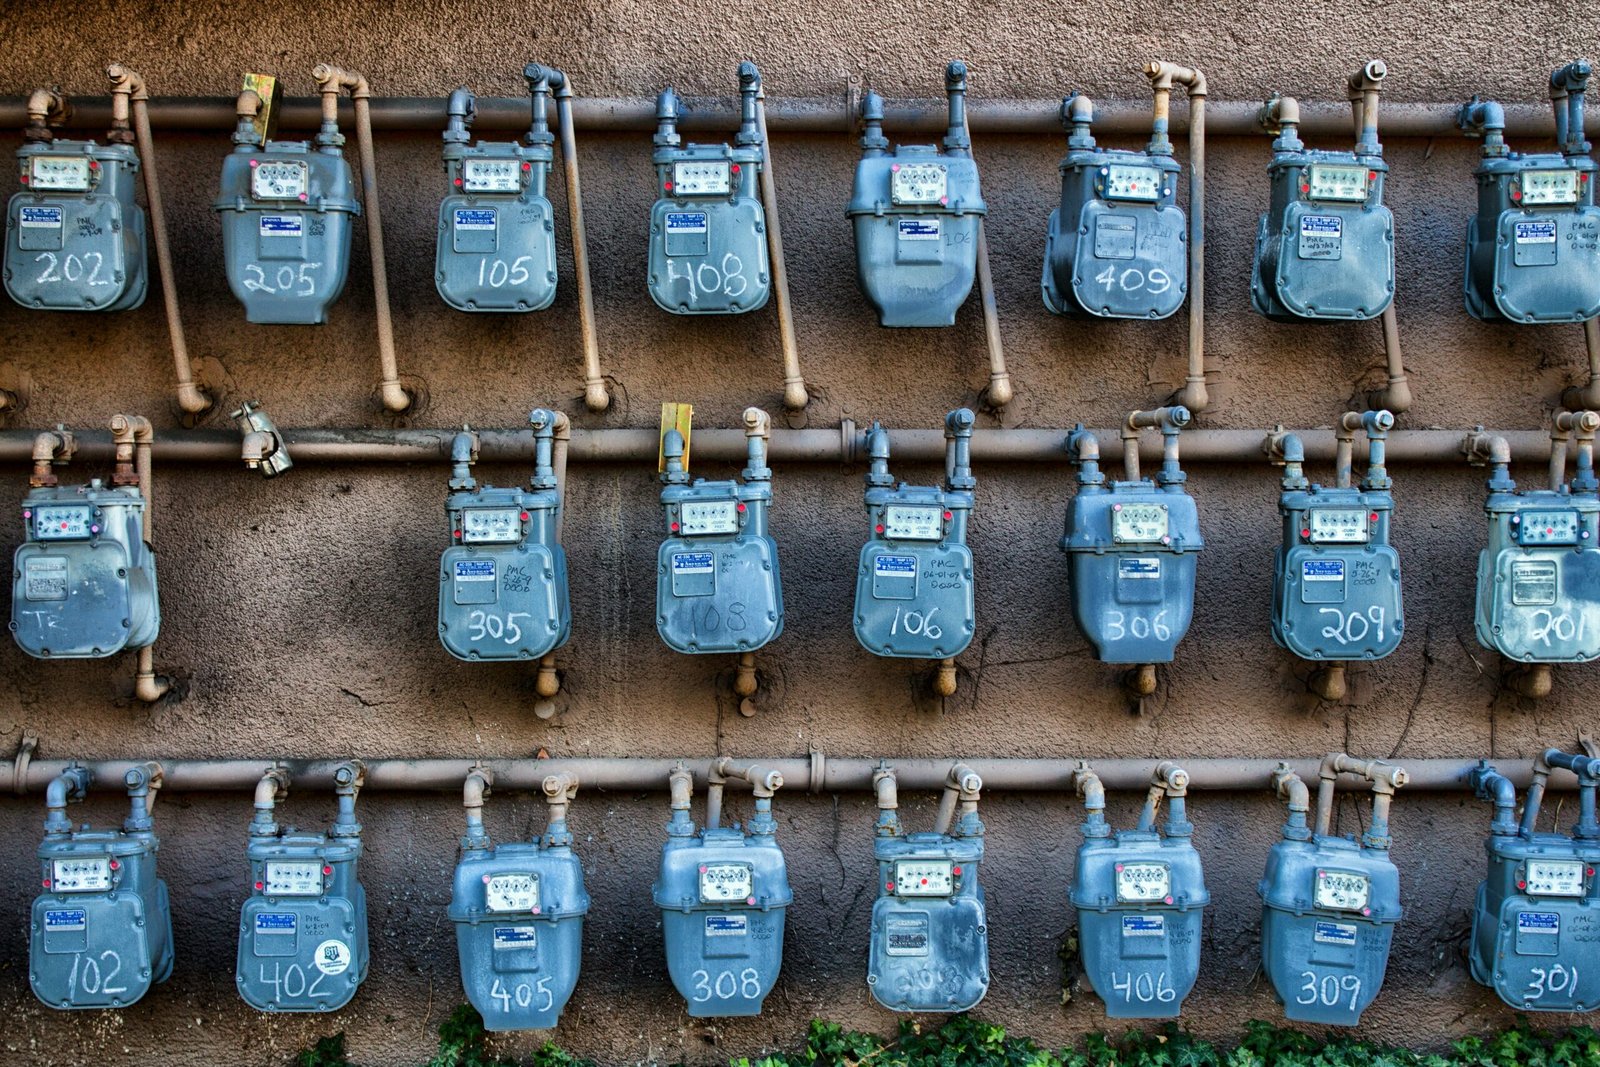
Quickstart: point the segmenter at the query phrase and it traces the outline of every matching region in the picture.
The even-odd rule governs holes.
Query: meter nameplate
[[[1528,511],[1519,513],[1516,534],[1518,543],[1524,545],[1574,545],[1579,541],[1580,519],[1578,512],[1569,510],[1553,510],[1549,511]]]
[[[894,204],[910,206],[941,204],[947,197],[948,167],[940,163],[920,163],[916,164],[895,164],[892,171],[891,188],[891,199]]]
[[[709,938],[714,937],[747,937],[749,930],[749,917],[745,914],[707,914],[705,918],[705,936]]]
[[[455,231],[473,233],[494,233],[497,229],[498,212],[495,208],[455,208],[452,213],[452,224]]]
[[[895,892],[901,896],[924,897],[950,896],[954,891],[954,866],[951,860],[900,860],[895,863]]]
[[[87,927],[87,910],[82,908],[72,909],[50,909],[45,911],[44,929],[47,934],[57,934],[83,932]]]
[[[1147,903],[1163,901],[1171,897],[1171,879],[1169,866],[1165,863],[1151,862],[1130,862],[1116,865],[1116,892],[1118,901],[1122,903]]]
[[[1338,509],[1314,508],[1309,511],[1307,527],[1309,542],[1323,544],[1364,544],[1370,541],[1369,515],[1365,509]]]
[[[1558,260],[1558,225],[1555,219],[1537,219],[1513,222],[1513,261],[1516,266],[1534,266],[1555,265]]]
[[[488,159],[468,159],[463,161],[461,175],[461,190],[467,193],[516,193],[520,191],[522,179],[522,164],[514,160]]]
[[[912,914],[888,917],[885,921],[885,938],[884,953],[889,956],[925,956],[929,954],[930,932],[930,920],[927,914]]]
[[[497,926],[492,929],[492,952],[521,951],[537,950],[537,929],[531,925],[523,926]]]
[[[1516,606],[1550,606],[1556,604],[1558,587],[1558,566],[1554,560],[1515,561],[1511,567],[1511,603]]]
[[[916,556],[881,554],[874,557],[873,572],[875,580],[909,580],[914,586],[918,569]]]
[[[921,241],[936,242],[940,240],[942,233],[942,221],[938,218],[914,218],[898,220],[898,241]]]
[[[1163,542],[1167,539],[1169,531],[1169,515],[1166,506],[1154,504],[1121,504],[1113,506],[1113,541],[1120,543],[1146,543]]]
[[[1300,217],[1297,247],[1299,259],[1336,261],[1342,259],[1343,237],[1343,221],[1339,216],[1306,214]]]
[[[496,544],[515,543],[521,539],[521,509],[514,508],[471,508],[463,510],[461,539],[464,544]]]
[[[1573,169],[1552,169],[1530,170],[1523,173],[1520,178],[1523,205],[1574,204],[1578,202],[1580,189],[1579,172]]]
[[[1344,583],[1346,576],[1345,561],[1341,559],[1308,559],[1301,562],[1301,580],[1308,583],[1325,582]]]
[[[680,196],[713,195],[728,195],[731,190],[731,164],[727,161],[680,161],[673,164],[673,193]]]
[[[106,891],[112,889],[112,876],[109,856],[52,860],[51,887],[54,892],[70,893]]]
[[[1094,234],[1094,257],[1101,259],[1114,259],[1125,260],[1134,258],[1137,250],[1137,220],[1130,216],[1104,214],[1097,217]]]
[[[1571,897],[1584,896],[1586,865],[1580,861],[1548,860],[1530,859],[1527,864],[1526,877],[1526,892],[1532,895]]]
[[[19,224],[24,229],[47,229],[58,230],[62,227],[64,211],[62,207],[53,205],[41,206],[21,205],[19,209]]]
[[[317,861],[265,861],[262,891],[266,896],[321,896],[324,886],[323,862]]]
[[[1309,168],[1306,194],[1309,199],[1349,202],[1361,202],[1367,198],[1369,179],[1369,169],[1363,165],[1339,164],[1312,164]]]
[[[1156,168],[1113,164],[1106,168],[1103,195],[1108,199],[1115,199],[1152,202],[1158,200],[1161,194],[1161,172]]]
[[[1318,869],[1316,873],[1314,898],[1316,907],[1344,911],[1361,912],[1369,907],[1370,880],[1366,875],[1332,870]]]
[[[1314,943],[1354,949],[1358,940],[1358,928],[1353,924],[1317,920],[1314,925],[1313,936]]]
[[[727,863],[704,865],[700,871],[700,900],[705,903],[718,903],[747,902],[753,895],[753,869],[749,864]]]
[[[884,508],[883,521],[883,536],[888,539],[937,541],[943,537],[943,510],[938,507],[889,505]]]
[[[540,879],[536,873],[511,873],[485,876],[485,908],[491,912],[519,912],[538,913],[540,909]]]
[[[715,501],[685,501],[680,505],[679,527],[678,532],[686,536],[726,534],[738,532],[738,503],[733,500]]]
[[[1118,560],[1117,575],[1118,580],[1143,580],[1160,581],[1162,574],[1161,558],[1152,556],[1125,557]]]
[[[91,504],[78,505],[38,506],[33,509],[34,537],[41,541],[87,539],[93,531],[91,522],[92,514]]]
[[[29,160],[29,188],[33,191],[62,191],[83,192],[89,190],[91,175],[90,159],[84,156],[66,157],[38,156]]]
[[[257,199],[268,200],[294,200],[306,198],[308,191],[308,167],[304,161],[281,161],[263,160],[257,162],[252,171],[251,180],[252,195]]]
[[[676,212],[668,211],[665,216],[664,249],[668,257],[701,257],[709,254],[710,242],[709,213],[704,211],[694,212]]]
[[[300,215],[273,215],[265,214],[260,217],[258,227],[260,237],[268,239],[301,239],[304,235],[304,218]]]
[[[1166,916],[1159,914],[1122,915],[1120,923],[1122,937],[1166,938]]]
[[[67,561],[65,557],[32,555],[24,561],[22,571],[24,599],[31,602],[48,601],[63,601],[67,599],[67,589],[69,577]]]

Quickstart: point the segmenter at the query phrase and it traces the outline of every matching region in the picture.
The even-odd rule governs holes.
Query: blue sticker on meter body
[[[1339,260],[1342,256],[1342,239],[1343,219],[1338,216],[1308,214],[1300,216],[1297,251],[1299,258],[1314,260]]]
[[[748,917],[741,914],[707,914],[705,918],[705,937],[742,937],[748,934]]]
[[[1165,935],[1165,916],[1157,914],[1145,914],[1143,915],[1129,915],[1121,918],[1122,937],[1161,937]]]
[[[708,214],[704,212],[667,212],[666,217],[666,230],[668,234],[696,234],[708,232]]]
[[[671,566],[674,574],[685,574],[712,573],[714,566],[714,553],[709,551],[674,553],[671,558]]]
[[[497,225],[497,210],[493,208],[458,208],[453,211],[454,227],[460,231],[482,231],[491,232],[495,230]]]
[[[260,913],[256,915],[255,930],[256,934],[295,934],[297,929],[297,916],[293,913]]]
[[[496,562],[491,559],[470,559],[468,560],[457,560],[454,564],[454,574],[456,582],[493,582],[496,577]]]
[[[874,565],[875,576],[883,577],[915,579],[917,575],[917,560],[915,556],[884,555],[875,556]]]
[[[1331,582],[1335,581],[1343,582],[1346,576],[1345,561],[1334,559],[1313,559],[1301,561],[1302,580],[1309,582],[1326,581]]]
[[[494,950],[524,949],[536,947],[537,937],[536,928],[530,924],[524,926],[494,927],[492,937]]]
[[[299,215],[261,215],[259,222],[259,234],[264,237],[275,237],[298,238],[303,237],[303,217]]]
[[[1153,557],[1126,557],[1118,560],[1118,578],[1123,579],[1156,580],[1161,579],[1161,559]]]
[[[19,221],[22,228],[61,228],[63,219],[63,209],[58,206],[21,206]]]
[[[900,240],[927,240],[936,241],[940,239],[942,231],[941,220],[935,218],[931,219],[903,219],[898,221],[898,235]]]
[[[82,931],[86,929],[86,909],[73,909],[45,910],[44,925],[47,931],[62,932]]]
[[[1554,219],[1519,222],[1514,223],[1514,240],[1519,244],[1554,244],[1557,239],[1557,224]]]
[[[1315,923],[1314,934],[1314,941],[1318,943],[1354,947],[1357,941],[1357,927],[1353,924],[1319,920]]]
[[[1523,912],[1518,914],[1517,921],[1518,934],[1551,935],[1558,935],[1560,930],[1560,915],[1556,913]]]

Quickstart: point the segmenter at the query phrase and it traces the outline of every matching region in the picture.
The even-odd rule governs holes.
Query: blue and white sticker
[[[1311,559],[1302,561],[1302,580],[1306,582],[1343,582],[1346,576],[1345,561],[1334,559]]]
[[[260,935],[294,935],[297,931],[297,916],[293,913],[258,913],[255,920],[255,934]]]
[[[1320,920],[1315,923],[1314,941],[1318,943],[1350,947],[1353,948],[1357,942],[1357,927],[1353,924]]]
[[[898,220],[898,236],[901,241],[938,241],[942,233],[942,220],[935,218],[928,219],[915,218]]]
[[[1307,214],[1300,217],[1300,232],[1302,236],[1311,236],[1341,239],[1343,222],[1340,217],[1327,215],[1313,215]]]
[[[1160,580],[1162,571],[1162,561],[1156,557],[1127,557],[1118,560],[1118,578],[1123,579],[1146,580]]]
[[[44,912],[44,924],[46,931],[57,932],[71,932],[82,931],[86,929],[86,909],[49,909]]]
[[[705,919],[705,937],[745,937],[748,933],[748,916],[741,914],[706,914]]]
[[[493,949],[497,951],[505,950],[536,949],[537,939],[536,927],[531,925],[494,927],[492,935]]]
[[[260,217],[259,226],[260,237],[301,238],[304,232],[303,215],[279,215],[265,214]]]
[[[1514,223],[1514,239],[1516,244],[1554,244],[1557,239],[1557,222],[1551,219]]]
[[[492,559],[470,559],[454,561],[454,577],[456,582],[493,582],[496,577],[496,562]]]
[[[24,228],[39,228],[60,229],[63,222],[63,209],[59,206],[21,206],[20,211],[19,225]]]
[[[1121,920],[1122,937],[1165,937],[1165,916],[1157,914],[1124,915]]]
[[[667,212],[666,217],[666,233],[671,234],[702,234],[708,232],[708,214],[704,212]]]
[[[671,566],[674,574],[711,574],[714,567],[714,553],[708,551],[674,553],[671,557]]]
[[[1518,934],[1546,935],[1553,936],[1559,935],[1560,927],[1560,917],[1558,913],[1524,912],[1518,914],[1517,921]]]
[[[915,579],[917,575],[917,559],[913,556],[879,554],[874,561],[874,572],[877,577]]]
[[[497,210],[493,208],[458,208],[453,211],[454,228],[458,231],[478,231],[493,232],[497,226]]]

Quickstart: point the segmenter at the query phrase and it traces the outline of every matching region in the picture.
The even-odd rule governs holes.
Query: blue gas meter
[[[332,1012],[348,1004],[367,975],[369,961],[366,897],[356,869],[364,847],[353,807],[365,773],[357,760],[336,767],[334,781],[339,811],[328,833],[302,832],[274,821],[275,805],[287,794],[288,774],[274,767],[262,779],[255,794],[255,812],[249,827],[248,855],[253,889],[241,910],[235,984],[245,1002],[265,1012]]]
[[[351,169],[341,152],[345,140],[328,108],[314,142],[269,140],[255,120],[262,101],[248,88],[238,98],[238,125],[233,137],[235,148],[223,163],[220,191],[213,208],[221,215],[225,269],[232,293],[244,306],[250,323],[320,324],[326,321],[327,309],[340,296],[348,276],[352,223],[361,213]]]
[[[1395,417],[1388,411],[1343,414],[1337,433],[1336,483],[1332,488],[1309,483],[1303,474],[1304,448],[1298,436],[1288,433],[1277,439],[1284,467],[1279,508],[1284,523],[1282,544],[1276,549],[1273,615],[1274,642],[1306,660],[1333,665],[1313,686],[1329,700],[1343,697],[1342,663],[1353,660],[1375,660],[1388,656],[1397,647],[1404,629],[1399,555],[1389,542],[1393,507],[1392,484],[1385,467],[1385,445]],[[1353,439],[1356,429],[1365,429],[1369,444],[1369,464],[1359,487],[1351,485]]]
[[[464,87],[450,94],[443,158],[451,189],[440,205],[435,267],[436,286],[444,302],[460,311],[521,312],[544,310],[556,296],[557,277],[553,210],[545,192],[554,154],[547,113],[551,94],[550,71],[538,64],[529,64],[524,71],[532,99],[532,124],[525,142],[470,142],[471,125],[476,115],[474,95]]]
[[[452,542],[441,557],[438,627],[442,643],[451,654],[466,661],[536,660],[564,644],[570,634],[571,616],[566,554],[560,540],[562,490],[552,466],[552,440],[557,416],[547,409],[534,409],[529,416],[534,430],[535,468],[530,490],[479,486],[469,472],[476,455],[476,436],[468,431],[456,435],[452,445],[453,470],[447,502]]]
[[[970,461],[970,440],[975,419],[971,411],[962,407],[946,417],[946,476],[943,488],[896,484],[888,471],[890,443],[887,431],[875,422],[867,435],[871,466],[866,478],[865,503],[873,534],[860,553],[855,604],[855,633],[863,647],[879,656],[944,659],[958,655],[969,645],[975,631],[973,559],[965,541],[975,487]]]
[[[1527,323],[1575,323],[1600,315],[1600,209],[1595,208],[1595,163],[1584,135],[1584,95],[1592,66],[1585,60],[1576,60],[1552,72],[1549,83],[1559,152],[1521,153],[1509,151],[1504,139],[1505,115],[1500,104],[1475,98],[1460,109],[1457,123],[1470,136],[1483,137],[1482,156],[1475,173],[1478,186],[1478,211],[1468,222],[1464,287],[1466,309],[1479,320]]]
[[[1258,891],[1263,901],[1261,944],[1263,967],[1289,1020],[1327,1025],[1353,1026],[1376,997],[1384,978],[1395,926],[1402,916],[1398,872],[1390,858],[1389,809],[1395,790],[1408,780],[1405,770],[1376,761],[1361,762],[1341,753],[1328,756],[1321,764],[1315,830],[1308,826],[1309,793],[1301,779],[1285,765],[1274,774],[1273,788],[1287,800],[1288,814],[1281,841],[1273,846]],[[1359,839],[1331,835],[1335,779],[1346,772],[1371,781],[1373,801],[1370,823]]]
[[[131,809],[120,830],[75,829],[65,813],[68,803],[85,800],[90,783],[90,772],[74,763],[47,786],[45,835],[37,851],[43,890],[33,901],[29,934],[29,982],[34,993],[46,1006],[58,1009],[111,1009],[129,1007],[170,976],[174,956],[168,888],[155,871],[159,844],[150,812],[163,777],[158,764],[136,764],[124,777]]]
[[[1181,307],[1187,292],[1187,243],[1185,214],[1174,202],[1180,168],[1173,156],[1164,109],[1153,122],[1151,140],[1142,151],[1100,148],[1092,135],[1093,105],[1087,97],[1076,93],[1062,100],[1061,115],[1069,134],[1067,155],[1060,161],[1061,198],[1048,223],[1042,280],[1044,305],[1055,314],[1152,320],[1169,317]]]
[[[970,294],[976,275],[979,224],[986,213],[965,116],[967,65],[956,60],[947,66],[948,130],[942,145],[891,145],[883,133],[884,105],[877,93],[866,93],[862,103],[862,157],[856,168],[853,192],[846,214],[853,221],[860,288],[886,327],[947,327],[954,324],[956,312]]]
[[[105,146],[92,141],[57,140],[46,119],[62,118],[66,102],[51,92],[54,113],[30,110],[23,146],[16,151],[22,189],[9,199],[3,275],[6,291],[18,304],[31,309],[71,311],[121,311],[141,306],[147,292],[146,215],[134,198],[141,163],[126,129],[112,131]]]
[[[872,777],[879,811],[873,850],[878,868],[878,895],[873,907],[867,981],[874,998],[887,1009],[906,1012],[964,1012],[978,1005],[990,986],[986,904],[978,873],[984,854],[984,827],[977,813],[982,779],[962,763],[951,766],[934,831],[903,834],[898,814],[897,781],[894,770],[881,764]]]
[[[751,407],[743,413],[749,458],[741,481],[690,480],[684,465],[684,439],[677,430],[668,430],[663,441],[664,470],[661,497],[668,533],[658,552],[657,628],[665,644],[682,653],[753,652],[777,637],[783,628],[783,607],[776,544],[768,531],[768,511],[771,501],[771,469],[765,464],[770,421],[766,413]]]
[[[776,841],[771,797],[784,782],[780,773],[722,758],[711,764],[704,830],[697,830],[689,815],[693,777],[681,764],[670,775],[671,815],[652,897],[662,913],[663,937],[670,975],[692,1018],[756,1016],[780,974],[786,911],[793,899],[782,850]],[[754,812],[746,827],[720,825],[724,785],[732,777],[750,782],[754,793]]]
[[[1363,111],[1356,144],[1351,151],[1308,149],[1298,136],[1299,110],[1293,98],[1276,98],[1263,109],[1263,121],[1279,127],[1268,172],[1271,184],[1270,208],[1260,217],[1252,277],[1252,304],[1259,313],[1277,321],[1365,320],[1380,315],[1393,301],[1395,285],[1393,216],[1382,200],[1388,170],[1377,138],[1376,107]],[[1386,74],[1385,64],[1374,59],[1361,72],[1375,86]]]
[[[580,970],[583,920],[590,906],[580,860],[572,850],[566,817],[579,783],[569,774],[547,776],[541,785],[550,810],[546,833],[536,841],[492,843],[484,828],[482,808],[494,776],[487,769],[475,768],[467,778],[464,793],[467,827],[456,869],[448,915],[455,924],[462,985],[489,1031],[544,1029],[555,1026],[575,986]]]
[[[765,213],[758,189],[764,145],[757,117],[760,74],[748,60],[738,67],[741,98],[741,122],[732,144],[683,144],[677,129],[682,104],[670,86],[658,95],[654,158],[658,196],[652,210],[648,259],[649,291],[659,308],[678,314],[738,314],[760,309],[769,299],[771,284]]]
[[[1114,832],[1105,817],[1105,792],[1099,777],[1084,764],[1074,776],[1077,790],[1084,796],[1086,815],[1070,899],[1078,915],[1081,956],[1088,980],[1112,1018],[1175,1018],[1196,980],[1200,958],[1203,911],[1210,899],[1186,814],[1187,771],[1165,761],[1156,768],[1137,829]],[[1163,835],[1156,828],[1157,808],[1165,795],[1169,807]]]
[[[1515,820],[1515,786],[1483,760],[1470,776],[1478,798],[1493,802],[1494,814],[1486,844],[1488,874],[1478,888],[1473,916],[1470,962],[1473,979],[1494,989],[1505,1003],[1520,1010],[1579,1013],[1600,1007],[1600,973],[1593,950],[1600,893],[1595,872],[1600,863],[1600,824],[1596,818],[1596,789],[1600,782],[1600,760],[1549,748],[1535,762],[1533,780],[1525,798],[1521,824]],[[1572,834],[1536,832],[1545,785],[1553,768],[1571,770],[1578,778],[1580,797],[1578,819]]]
[[[1073,614],[1101,662],[1147,664],[1170,662],[1192,619],[1197,555],[1203,546],[1195,500],[1184,491],[1186,476],[1178,466],[1179,433],[1193,418],[1184,406],[1130,413],[1123,431],[1125,479],[1107,484],[1099,468],[1099,441],[1079,425],[1068,438],[1067,450],[1078,467],[1079,490],[1069,506],[1061,548],[1068,553]],[[1138,430],[1158,426],[1164,438],[1163,464],[1154,481],[1139,476]]]

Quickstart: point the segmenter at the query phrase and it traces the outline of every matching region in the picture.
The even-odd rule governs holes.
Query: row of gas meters
[[[1289,814],[1260,881],[1262,966],[1289,1020],[1353,1026],[1380,991],[1401,906],[1399,873],[1390,855],[1389,807],[1407,774],[1396,766],[1333,754],[1320,767],[1314,822],[1311,790],[1286,764],[1271,779]],[[1469,956],[1473,976],[1519,1010],[1582,1012],[1599,1008],[1600,825],[1594,812],[1600,760],[1550,749],[1537,762],[1519,822],[1513,784],[1482,762],[1470,782],[1494,807],[1486,877],[1478,887]],[[781,774],[721,758],[710,766],[704,826],[689,816],[694,776],[680,764],[670,777],[671,812],[653,889],[670,977],[692,1017],[757,1015],[780,975],[787,910],[794,899],[771,805]],[[38,999],[57,1009],[125,1008],[169,976],[174,956],[168,887],[156,874],[157,838],[150,815],[160,767],[149,763],[127,773],[131,812],[120,831],[73,827],[64,810],[88,790],[88,770],[73,765],[50,787],[44,839],[37,852],[43,881],[31,913],[29,977]],[[1113,1018],[1174,1018],[1197,980],[1208,891],[1186,813],[1187,773],[1165,762],[1156,769],[1137,827],[1115,831],[1105,816],[1105,789],[1086,763],[1073,776],[1087,809],[1069,900],[1076,912],[1083,975]],[[492,843],[482,817],[493,774],[478,768],[466,779],[466,826],[450,899],[463,987],[491,1031],[553,1027],[579,978],[583,921],[591,904],[566,818],[578,785],[567,773],[544,778],[549,826],[537,840]],[[363,768],[353,761],[336,772],[337,814],[327,833],[298,831],[275,821],[288,773],[272,769],[257,787],[247,849],[250,879],[238,929],[236,985],[245,1002],[264,1012],[334,1011],[349,1003],[369,971],[367,904],[358,869],[364,843],[353,810]],[[876,770],[875,899],[871,915],[867,983],[877,1002],[895,1011],[964,1012],[982,1000],[991,984],[979,775],[960,763],[951,767],[933,830],[908,832],[901,825],[894,769]],[[1553,768],[1574,772],[1582,797],[1572,833],[1536,831],[1542,795]],[[1370,782],[1373,808],[1360,836],[1331,832],[1335,782],[1345,774]],[[722,825],[723,786],[736,778],[753,787],[753,812],[747,823]]]
[[[1065,443],[1079,473],[1063,536],[1074,617],[1101,662],[1146,665],[1170,662],[1193,617],[1198,556],[1203,547],[1199,513],[1179,463],[1180,436],[1190,414],[1176,407],[1131,413],[1124,424],[1124,478],[1107,480],[1096,435],[1078,428]],[[1281,476],[1282,541],[1276,552],[1272,623],[1274,640],[1299,657],[1331,666],[1389,656],[1404,633],[1400,560],[1390,536],[1395,503],[1384,455],[1392,414],[1370,411],[1344,415],[1338,426],[1334,485],[1311,484],[1299,436],[1280,432],[1269,438]],[[1583,412],[1557,416],[1550,488],[1519,490],[1508,474],[1509,451],[1489,449],[1488,543],[1479,556],[1476,619],[1479,642],[1521,665],[1585,662],[1600,656],[1600,490],[1593,464],[1598,415]],[[438,633],[448,652],[467,661],[534,661],[563,646],[572,631],[568,568],[562,540],[563,488],[551,458],[557,415],[537,408],[531,414],[536,469],[527,488],[483,486],[472,475],[477,438],[466,430],[454,437],[439,580]],[[655,617],[660,638],[676,652],[750,654],[780,636],[785,619],[778,547],[768,521],[774,497],[765,412],[745,410],[746,465],[737,480],[690,479],[685,433],[672,427],[661,435],[662,539],[657,553]],[[941,485],[907,485],[890,474],[890,434],[875,423],[868,433],[864,540],[856,571],[854,630],[863,648],[878,656],[949,661],[967,649],[976,629],[974,557],[967,538],[976,492],[970,453],[975,415],[959,408],[945,418],[945,475]],[[152,644],[161,623],[154,556],[140,526],[146,503],[135,486],[41,484],[38,475],[21,508],[25,539],[15,552],[11,631],[23,651],[40,658],[102,657]],[[1163,434],[1163,459],[1153,478],[1140,473],[1137,438],[1146,427]],[[1357,481],[1351,457],[1358,432],[1367,437],[1368,466]],[[1576,442],[1575,472],[1565,477],[1567,448]]]
[[[1600,314],[1600,215],[1582,113],[1589,63],[1575,60],[1551,75],[1560,150],[1519,154],[1506,148],[1501,106],[1475,99],[1461,109],[1460,125],[1483,142],[1476,211],[1468,226],[1464,281],[1465,306],[1477,318],[1527,323],[1578,322]],[[1252,292],[1256,310],[1281,321],[1368,320],[1389,308],[1395,291],[1394,222],[1382,196],[1390,173],[1377,138],[1377,90],[1384,64],[1373,60],[1361,74],[1372,102],[1358,109],[1358,138],[1351,149],[1310,149],[1298,138],[1298,107],[1275,99],[1262,117],[1274,129],[1270,204],[1257,229]],[[1144,148],[1106,148],[1095,142],[1091,101],[1075,94],[1061,105],[1069,149],[1060,166],[1062,199],[1050,217],[1041,283],[1044,304],[1057,315],[1162,319],[1181,307],[1190,288],[1189,246],[1198,239],[1175,201],[1181,173],[1169,140],[1164,94]],[[334,113],[327,110],[313,142],[271,139],[272,81],[252,74],[214,207],[222,219],[226,277],[252,323],[322,323],[349,275],[352,224],[363,210]],[[986,213],[965,113],[967,68],[957,61],[946,70],[950,126],[940,144],[893,146],[883,133],[883,99],[869,92],[861,102],[862,152],[847,213],[854,228],[860,287],[886,327],[949,327],[973,287]],[[678,314],[739,314],[763,307],[774,285],[761,174],[770,164],[756,67],[740,65],[741,122],[731,143],[685,144],[678,131],[682,103],[670,87],[659,95],[652,158],[657,196],[649,220],[648,289],[656,305]],[[528,312],[550,307],[557,289],[555,218],[545,191],[554,156],[548,109],[553,91],[565,107],[571,94],[560,71],[530,63],[532,126],[522,141],[471,142],[475,98],[463,88],[450,96],[444,140],[445,191],[437,217],[435,280],[447,305],[469,312]],[[108,144],[56,138],[41,112],[18,153],[22,190],[10,199],[4,257],[4,287],[24,307],[55,310],[120,310],[138,306],[146,293],[145,214],[133,195],[140,158],[127,136]]]

